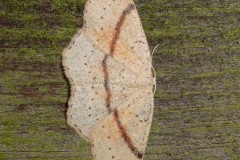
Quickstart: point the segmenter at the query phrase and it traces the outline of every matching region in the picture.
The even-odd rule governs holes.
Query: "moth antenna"
[[[153,56],[153,55],[156,50],[160,44],[157,44],[154,48],[151,54],[152,58]]]
[[[156,71],[154,67],[152,65],[152,69],[154,81],[154,85],[153,94],[155,94],[157,88],[156,87]],[[154,48],[151,54],[152,59],[153,57],[153,55],[156,50],[160,44],[157,44]]]
[[[154,85],[153,94],[157,93],[156,92],[156,88],[157,90],[156,85],[156,71],[154,67],[152,65],[152,69],[154,81]]]

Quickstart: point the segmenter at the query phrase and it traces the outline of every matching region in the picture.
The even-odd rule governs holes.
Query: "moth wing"
[[[63,63],[66,74],[71,84],[71,98],[69,102],[70,107],[67,114],[68,118],[68,123],[83,137],[90,140],[93,145],[92,150],[96,156],[95,159],[100,160],[104,159],[106,160],[114,158],[119,160],[126,159],[141,159],[146,147],[149,132],[152,118],[153,104],[153,95],[152,91],[153,79],[151,71],[151,58],[146,38],[136,9],[132,0],[123,0],[119,1],[105,0],[101,1],[95,0],[89,0],[86,5],[84,16],[85,23],[83,27],[82,34],[78,34],[67,49],[65,50],[63,55],[64,59]],[[111,111],[110,115],[106,106],[106,79],[103,77],[107,75],[103,70],[103,60],[106,55],[110,55],[112,52],[114,55],[108,58],[107,66],[109,74],[108,82],[111,92]],[[89,107],[95,108],[92,111]],[[109,148],[113,149],[109,152]]]
[[[67,113],[67,120],[69,125],[76,130],[79,135],[87,140],[89,139],[89,132],[92,127],[101,119],[109,113],[106,107],[106,91],[104,85],[104,78],[103,73],[102,60],[105,55],[102,50],[95,46],[79,31],[75,36],[70,44],[63,53],[63,64],[67,77],[71,84],[71,97],[68,104],[69,106]],[[137,84],[143,84],[144,80],[140,77],[138,77],[136,73],[111,57],[109,60],[109,70],[111,85],[112,95],[111,109],[116,109],[123,102],[136,97],[139,90]]]
[[[110,114],[96,125],[91,131],[90,137],[92,144],[92,152],[95,157],[95,160],[108,160],[112,159],[119,160],[127,159],[136,160],[142,159],[146,148],[147,142],[148,137],[151,124],[153,111],[153,98],[151,88],[147,89],[139,89],[138,96],[124,103],[117,108],[118,117],[116,118],[115,112]],[[119,127],[119,122],[121,123],[121,127]],[[124,131],[122,130],[124,127]]]
[[[63,51],[63,66],[67,77],[70,83],[71,87],[71,95],[70,99],[68,103],[67,117],[67,121],[70,126],[75,129],[75,130],[79,135],[89,141],[88,131],[95,124],[98,119],[107,114],[106,110],[104,97],[105,91],[103,87],[104,79],[102,75],[102,71],[100,67],[99,67],[102,63],[98,60],[103,58],[104,54],[95,54],[97,50],[91,42],[83,35],[81,30],[79,30],[72,40],[68,47]],[[96,114],[91,111],[93,110],[99,113],[95,116]],[[96,92],[97,94],[103,96],[96,96]]]
[[[72,40],[69,46],[64,50],[63,55],[63,64],[67,77],[70,81],[72,86],[90,84],[104,84],[103,61],[104,57],[106,53],[98,47],[91,42],[88,37],[84,36],[86,35],[82,33],[82,30],[79,30]],[[145,77],[141,75],[130,68],[128,68],[128,65],[118,61],[111,56],[108,61],[109,65],[108,70],[109,70],[110,80],[111,84],[134,85],[137,83],[141,84],[144,83],[146,84],[146,78],[142,78]],[[149,74],[148,79],[153,78]]]
[[[111,45],[114,40],[114,34],[116,37],[116,28],[118,27],[120,31],[118,39],[115,38],[116,42],[114,54],[113,58],[123,64],[143,77],[150,76],[151,72],[151,58],[148,44],[137,10],[132,0],[123,0],[119,1],[105,0],[101,1],[97,0],[92,0],[87,2],[85,9],[84,16],[84,21],[83,32],[92,42],[94,44],[99,47],[107,54],[109,54],[111,49]],[[135,7],[124,17],[122,24],[119,24],[123,15],[125,10],[131,5]]]

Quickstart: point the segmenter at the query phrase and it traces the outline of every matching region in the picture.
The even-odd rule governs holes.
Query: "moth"
[[[152,70],[152,59],[147,40],[135,5],[133,0],[87,0],[84,12],[84,25],[73,38],[70,44],[63,52],[63,64],[66,75],[70,82],[71,88],[71,96],[68,103],[67,122],[77,133],[91,144],[91,150],[95,160],[138,160],[143,159],[146,147],[152,120],[154,104],[154,93],[153,89],[156,83]]]

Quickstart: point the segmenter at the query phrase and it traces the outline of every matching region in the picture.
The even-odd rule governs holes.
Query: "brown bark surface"
[[[145,1],[135,1],[147,36],[152,49],[155,45],[160,44],[160,46],[154,55],[154,65],[157,72],[157,91],[155,97],[155,109],[152,127],[145,159],[150,160],[232,160],[240,159],[239,139],[240,127],[240,31],[240,0],[212,0],[206,1],[196,0],[180,1],[164,0],[157,0]],[[0,5],[0,96],[0,159],[19,160],[27,159],[48,160],[56,159],[81,160],[92,160],[88,144],[82,139],[66,124],[65,112],[69,95],[69,85],[64,75],[61,64],[61,53],[77,30],[82,24],[82,13],[85,2],[84,0],[58,0],[54,1],[46,0],[1,0]]]

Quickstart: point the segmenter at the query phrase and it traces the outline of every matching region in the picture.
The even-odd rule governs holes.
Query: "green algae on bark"
[[[156,160],[160,159],[169,160],[175,159],[212,160],[239,160],[239,136],[240,128],[239,123],[240,105],[240,49],[239,45],[240,35],[240,2],[235,0],[224,1],[214,0],[209,1],[191,0],[186,1],[160,0],[153,0],[149,1],[135,0],[151,49],[157,44],[161,44],[153,58],[155,68],[157,72],[157,91],[155,97],[155,111],[145,160]],[[65,159],[74,160],[81,159],[92,160],[88,144],[78,137],[72,129],[65,122],[65,111],[69,95],[69,84],[64,76],[61,64],[61,52],[67,45],[71,38],[82,25],[82,16],[85,0],[34,0],[30,1],[24,0],[3,0],[0,5],[1,9],[0,14],[0,73],[0,159],[36,159],[40,160]]]

